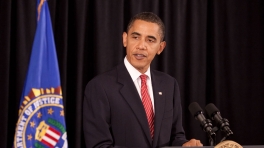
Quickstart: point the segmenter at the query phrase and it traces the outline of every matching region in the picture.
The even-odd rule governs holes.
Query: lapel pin
[[[159,95],[162,95],[162,92],[159,92]]]

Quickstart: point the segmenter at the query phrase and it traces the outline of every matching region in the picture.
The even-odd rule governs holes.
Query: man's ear
[[[159,56],[161,54],[166,46],[166,42],[164,41],[163,40],[160,44],[160,47],[157,53]]]
[[[123,38],[123,46],[126,47],[127,45],[127,33],[125,32],[124,31],[122,36]]]

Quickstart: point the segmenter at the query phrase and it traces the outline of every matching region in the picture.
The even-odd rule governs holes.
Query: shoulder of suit
[[[107,71],[100,74],[95,77],[95,78],[99,77],[100,78],[105,78],[116,77],[117,70],[115,69],[117,68],[113,68],[113,69]]]
[[[156,70],[151,70],[152,73],[156,76],[158,76],[169,79],[175,79],[175,78],[168,74],[167,73]]]

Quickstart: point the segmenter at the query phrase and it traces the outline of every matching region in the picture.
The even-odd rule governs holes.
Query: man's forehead
[[[160,37],[161,35],[161,31],[159,26],[157,25],[159,24],[154,23],[141,20],[137,20],[130,26],[132,27],[128,30],[128,34],[135,34],[142,35],[153,36]]]

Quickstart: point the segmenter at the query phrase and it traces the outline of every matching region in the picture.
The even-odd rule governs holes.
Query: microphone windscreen
[[[205,109],[207,113],[211,118],[212,114],[213,116],[215,112],[219,112],[218,108],[213,104],[211,103],[209,104],[205,107]]]
[[[202,110],[198,103],[197,102],[193,102],[189,105],[188,109],[189,107],[189,110],[193,116],[196,116],[198,114],[196,113],[202,111]]]

